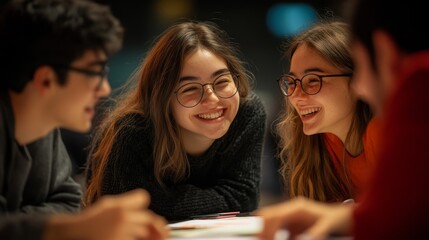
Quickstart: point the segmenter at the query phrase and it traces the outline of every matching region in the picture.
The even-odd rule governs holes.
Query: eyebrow
[[[92,61],[85,64],[88,67],[97,66],[101,66],[103,67],[107,65],[107,60],[94,60],[96,61]]]
[[[228,68],[223,68],[218,70],[213,73],[212,72],[211,78],[213,79],[219,76],[220,75],[227,73],[229,73],[230,72]],[[201,79],[201,78],[193,76],[184,76],[179,79],[179,82],[186,81],[198,80]]]
[[[326,72],[321,69],[316,67],[314,68],[310,68],[305,70],[304,73],[305,74],[307,74],[313,72]],[[288,75],[296,76],[297,75],[292,72],[289,72]]]

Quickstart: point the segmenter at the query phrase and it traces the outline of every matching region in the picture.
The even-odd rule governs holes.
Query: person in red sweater
[[[286,227],[293,238],[297,236],[304,236],[308,239],[322,239],[332,235],[353,235],[354,239],[429,239],[429,206],[427,202],[429,185],[429,151],[427,151],[427,137],[429,133],[429,115],[424,110],[429,102],[429,34],[421,29],[427,28],[426,9],[421,1],[411,0],[406,3],[390,2],[388,8],[382,0],[359,0],[353,6],[351,25],[354,40],[352,44],[353,56],[356,65],[354,75],[354,87],[357,93],[370,104],[376,113],[381,117],[382,123],[377,165],[369,184],[359,204],[324,204],[302,198],[262,209],[257,212],[265,221],[265,227],[261,235],[262,239],[272,239],[279,228]]]

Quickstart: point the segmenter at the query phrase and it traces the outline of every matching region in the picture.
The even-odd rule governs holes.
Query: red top
[[[344,171],[345,169],[354,188],[354,193],[357,197],[361,191],[363,186],[367,183],[369,177],[374,166],[376,144],[376,137],[378,133],[380,122],[373,118],[368,124],[366,131],[363,136],[363,143],[364,151],[357,156],[352,156],[344,149],[344,145],[340,139],[336,135],[329,133],[324,133],[324,141],[330,154],[336,169],[343,179],[345,178]]]
[[[383,125],[379,152],[380,156],[375,167],[374,174],[367,191],[362,197],[362,201],[355,211],[354,216],[354,228],[355,240],[364,239],[429,239],[429,117],[429,52],[423,52],[407,58],[401,73],[396,80],[393,92],[386,104],[382,125]]]

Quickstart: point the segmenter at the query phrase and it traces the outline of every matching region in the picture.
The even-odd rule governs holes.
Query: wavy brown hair
[[[333,201],[353,198],[353,183],[349,181],[348,174],[343,162],[343,174],[337,173],[323,140],[323,134],[305,135],[303,131],[303,124],[297,112],[285,97],[284,108],[274,126],[279,139],[279,157],[281,161],[280,172],[290,197],[302,196],[321,201]],[[350,35],[348,24],[336,21],[331,22],[321,22],[299,35],[286,44],[287,50],[284,56],[290,61],[296,49],[304,44],[314,49],[325,59],[345,73],[353,73],[353,66],[349,46]],[[353,119],[348,132],[345,145],[359,152],[363,152],[363,135],[372,116],[369,106],[365,103],[359,100],[357,101]]]
[[[187,21],[177,23],[164,31],[156,40],[142,63],[135,72],[134,79],[138,83],[130,86],[129,91],[121,95],[118,102],[106,115],[96,132],[93,140],[87,172],[91,175],[86,191],[84,203],[89,204],[100,198],[101,185],[109,154],[114,154],[112,147],[118,134],[130,121],[123,116],[129,116],[133,114],[137,114],[149,119],[154,127],[154,146],[153,150],[154,170],[157,181],[163,186],[166,179],[173,182],[178,182],[188,174],[188,159],[180,138],[179,128],[173,117],[170,106],[171,102],[176,100],[173,93],[179,85],[179,78],[186,57],[200,49],[205,49],[225,60],[227,66],[231,73],[238,75],[240,101],[245,101],[250,91],[250,84],[253,77],[246,69],[244,63],[240,60],[238,51],[225,32],[212,22],[204,22]]]

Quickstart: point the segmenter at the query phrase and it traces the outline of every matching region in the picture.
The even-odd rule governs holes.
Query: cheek
[[[237,94],[232,98],[231,97],[232,101],[232,105],[237,109],[237,112],[240,104],[240,98],[238,94]]]
[[[285,105],[284,104],[285,108],[297,109],[296,108],[296,101],[294,99],[293,95],[289,97],[284,97],[284,103]]]
[[[325,95],[325,98],[320,98],[320,102],[324,103],[325,107],[329,108],[331,111],[340,113],[340,115],[342,115],[346,113],[348,113],[353,110],[356,100],[355,94],[354,93],[352,89],[348,85],[344,85],[344,87],[340,88],[338,88],[334,91],[332,91],[336,94],[331,94]]]
[[[171,110],[173,118],[177,121],[175,122],[179,122],[181,115],[182,117],[183,111],[182,112],[183,108],[183,107],[176,103],[172,103],[174,104],[171,104],[170,110]]]

